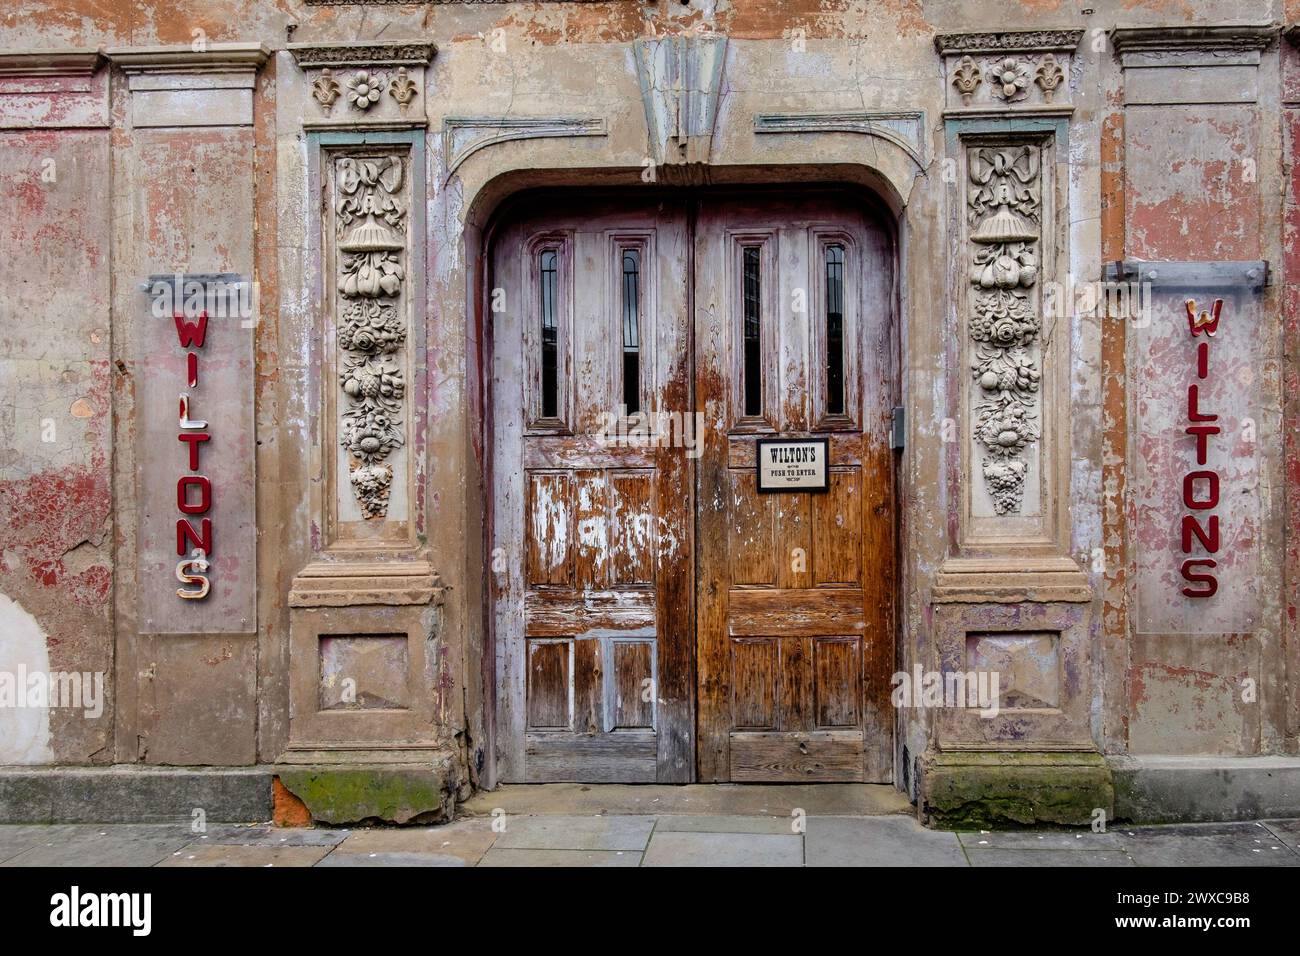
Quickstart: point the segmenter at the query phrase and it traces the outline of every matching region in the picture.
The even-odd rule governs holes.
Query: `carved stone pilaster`
[[[979,469],[997,515],[1019,514],[1022,508],[1028,464],[1026,450],[1040,438],[1039,389],[1042,376],[1040,339],[1042,327],[1036,286],[1040,277],[1042,227],[1042,154],[1037,144],[1018,144],[1002,146],[976,145],[967,148],[966,241],[970,284],[968,330],[974,394],[971,404],[975,439],[982,451]]]
[[[408,334],[407,279],[409,248],[407,220],[409,209],[408,156],[404,153],[361,153],[332,155],[332,215],[339,386],[342,392],[338,428],[339,443],[347,450],[351,487],[365,520],[385,518],[395,475],[389,457],[406,443],[404,403],[406,387],[405,348]]]

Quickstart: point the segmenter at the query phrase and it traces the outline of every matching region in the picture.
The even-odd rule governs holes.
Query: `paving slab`
[[[498,808],[510,813],[545,814],[560,813],[752,815],[788,817],[793,809],[801,809],[808,815],[866,815],[906,813],[911,809],[907,797],[888,784],[801,784],[789,785],[725,784],[663,785],[583,784],[512,784],[475,795],[462,808],[473,815],[488,816]]]
[[[692,832],[794,834],[795,818],[763,816],[723,815],[672,815],[659,817],[654,832]]]
[[[493,844],[498,835],[491,829],[491,821],[483,819],[457,820],[445,826],[389,829],[362,829],[353,831],[325,860],[330,865],[345,865],[331,862],[337,857],[346,856],[393,857],[409,855],[419,857],[435,856],[452,858],[458,861],[458,865],[475,865]]]
[[[720,833],[656,831],[651,839],[642,864],[648,867],[732,867],[801,866],[803,862],[803,840],[800,836],[759,833]]]
[[[1141,828],[1121,828],[1115,831],[1122,839],[1127,852],[1139,866],[1300,866],[1300,855],[1264,826],[1256,823],[1228,823],[1160,826]]]
[[[1094,852],[1082,852],[1072,849],[1018,849],[976,848],[966,850],[970,865],[976,867],[1132,867],[1136,866],[1133,860],[1120,849],[1099,850]]]
[[[956,834],[946,831],[927,830],[910,816],[862,818],[809,817],[805,834],[806,860],[809,866],[966,866],[967,862]]]
[[[420,867],[424,866],[445,867],[464,867],[470,865],[461,857],[444,854],[405,852],[340,853],[336,851],[330,853],[314,865],[318,867]]]
[[[508,816],[504,819],[505,829],[498,834],[494,846],[505,849],[546,849],[640,851],[644,850],[655,824],[655,817],[635,815],[623,816],[582,816],[572,815]]]
[[[305,867],[316,865],[332,848],[328,846],[246,846],[210,843],[206,844],[192,843],[166,857],[159,865],[165,867]]]
[[[49,829],[59,831],[0,864],[6,867],[30,866],[126,867],[152,866],[192,840],[193,836],[184,826],[143,824],[119,825],[74,825]]]
[[[1045,831],[1029,830],[959,832],[958,836],[963,846],[968,849],[1048,850],[1077,850],[1084,851],[1121,849],[1123,845],[1120,832],[1113,830],[1102,833],[1094,833],[1091,829],[1084,828],[1072,830],[1049,830]]]
[[[484,856],[478,865],[484,867],[633,867],[640,866],[642,853],[633,851],[577,850],[559,849],[505,848],[495,844]]]
[[[278,827],[268,824],[248,826],[233,824],[222,824],[209,827],[207,833],[194,835],[195,842],[217,844],[263,846],[335,846],[345,841],[353,831],[342,829],[332,829],[308,827]]]
[[[1266,829],[1273,833],[1278,839],[1296,851],[1300,851],[1300,820],[1267,820],[1262,821]]]
[[[0,825],[0,862],[7,860],[32,847],[47,844],[56,844],[70,838],[70,832],[75,832],[77,827],[65,825],[23,824]]]

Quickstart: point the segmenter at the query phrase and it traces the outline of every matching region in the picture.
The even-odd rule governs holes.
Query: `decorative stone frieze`
[[[1013,31],[940,34],[935,37],[935,49],[942,54],[963,54],[972,53],[1072,51],[1078,44],[1085,31],[1077,29],[1059,30]]]
[[[386,44],[360,42],[327,45],[315,44],[289,44],[287,48],[302,69],[330,67],[401,66],[425,66],[430,62],[436,51],[435,45],[427,43],[408,43]]]
[[[310,44],[290,44],[287,49],[303,72],[310,91],[310,98],[304,97],[303,125],[307,128],[401,128],[424,124],[424,113],[420,99],[424,87],[425,69],[435,53],[435,46],[427,43],[406,43],[384,44],[360,42],[328,45]]]
[[[1010,111],[1069,113],[1070,109],[1069,72],[1073,54],[1083,34],[1081,30],[943,34],[935,37],[936,50],[943,56],[947,86],[947,115],[1005,114]]]

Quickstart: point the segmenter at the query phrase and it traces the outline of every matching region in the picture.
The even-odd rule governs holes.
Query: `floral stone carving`
[[[994,94],[1009,103],[1016,102],[1025,99],[1032,76],[1032,65],[1024,60],[1014,57],[1006,57],[990,68],[989,73]]]
[[[351,454],[350,477],[353,490],[366,518],[385,517],[393,479],[392,466],[386,460],[405,440],[402,418],[405,381],[400,353],[406,343],[407,327],[403,305],[406,241],[406,209],[402,192],[406,177],[402,157],[390,156],[378,158],[340,158],[336,160],[337,201],[335,210],[338,264],[337,288],[340,301],[338,339],[343,361],[338,380],[348,403],[341,416],[340,442]]]
[[[322,106],[326,113],[330,112],[335,101],[341,95],[341,89],[331,70],[327,68],[322,70],[312,85],[312,95]]]
[[[1064,73],[1054,54],[1048,53],[1041,59],[1035,72],[1035,82],[1043,92],[1045,102],[1049,103],[1053,102],[1055,91],[1064,80]]]
[[[400,67],[396,75],[390,82],[388,86],[389,93],[397,102],[402,109],[406,109],[417,94],[417,84],[409,77],[405,67]]]
[[[982,70],[969,55],[962,57],[954,72],[952,83],[961,96],[964,105],[970,105],[972,96],[982,80]]]
[[[365,111],[369,109],[379,101],[385,81],[384,77],[380,74],[365,70],[360,70],[347,80],[348,89],[347,96],[349,102],[358,110]]]
[[[1026,449],[1040,437],[1038,405],[1041,321],[1033,291],[1039,276],[1039,248],[1041,240],[1041,176],[1039,147],[1029,145],[978,147],[969,149],[967,206],[970,250],[971,312],[967,328],[973,344],[971,367],[977,393],[973,408],[975,436],[985,451],[981,469],[997,515],[1021,513],[1027,472]]]

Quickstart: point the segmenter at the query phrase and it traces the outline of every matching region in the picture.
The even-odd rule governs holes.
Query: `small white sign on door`
[[[801,439],[757,439],[756,444],[757,474],[757,491],[762,492],[788,492],[792,491],[815,492],[828,490],[828,438],[821,437]]]

